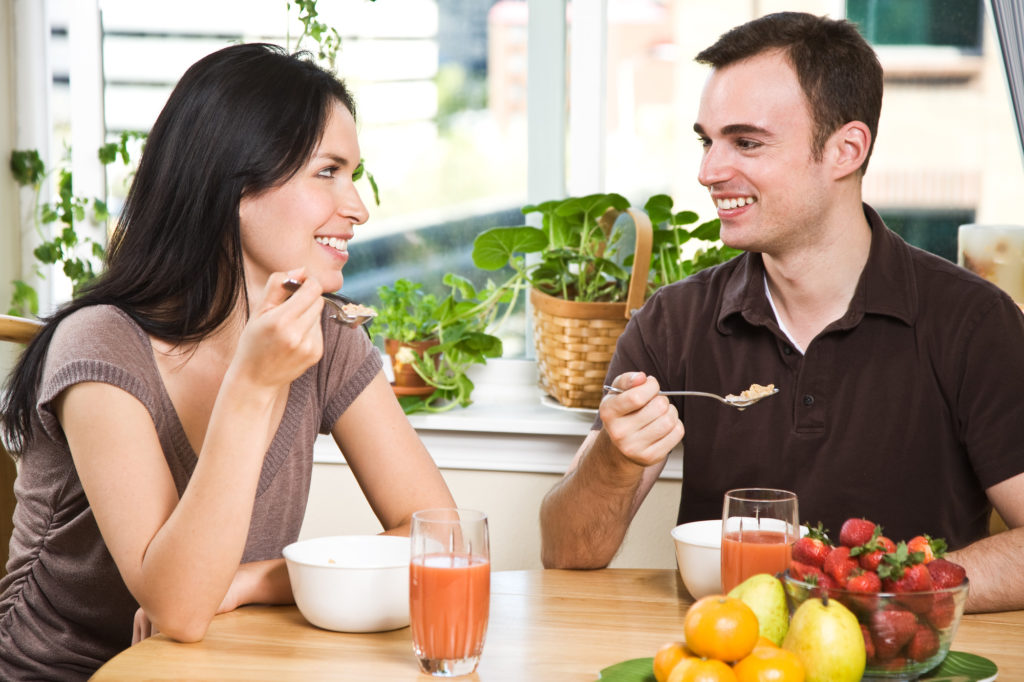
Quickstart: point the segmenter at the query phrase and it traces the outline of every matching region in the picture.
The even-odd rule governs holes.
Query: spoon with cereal
[[[348,298],[339,294],[325,293],[321,296],[336,309],[329,317],[353,328],[357,328],[370,322],[377,314],[374,309],[355,302]],[[294,292],[302,285],[300,281],[289,279],[283,282],[283,286],[288,290]]]
[[[738,395],[730,394],[723,397],[713,393],[683,390],[673,391],[660,391],[659,395],[674,396],[692,396],[712,398],[732,407],[742,410],[756,403],[765,398],[776,394],[779,390],[774,384],[762,385],[755,383]],[[605,384],[605,391],[612,394],[622,394],[623,390]]]

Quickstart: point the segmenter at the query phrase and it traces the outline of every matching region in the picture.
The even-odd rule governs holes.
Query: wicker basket
[[[636,225],[636,244],[634,262],[626,303],[579,302],[556,298],[534,289],[529,292],[533,313],[533,333],[541,387],[565,407],[596,408],[602,398],[604,380],[618,340],[633,312],[644,304],[652,245],[652,227],[648,217],[642,210],[626,209]],[[613,223],[621,212],[609,208],[601,220]]]

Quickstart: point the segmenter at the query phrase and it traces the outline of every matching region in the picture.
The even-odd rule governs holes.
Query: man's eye
[[[741,149],[747,149],[747,150],[756,148],[760,146],[760,143],[752,140],[745,139],[741,139],[737,141],[737,146]]]
[[[711,144],[711,142],[709,138],[703,137],[698,137],[699,142],[703,148],[708,148]]]

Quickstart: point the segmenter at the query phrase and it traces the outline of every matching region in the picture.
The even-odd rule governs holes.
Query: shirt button
[[[808,407],[813,405],[815,400],[813,396],[809,394],[803,395],[803,404]]]
[[[793,352],[793,348],[788,345],[784,345],[782,350],[783,350],[784,355],[790,356]]]

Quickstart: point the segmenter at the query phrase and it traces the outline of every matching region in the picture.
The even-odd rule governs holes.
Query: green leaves
[[[510,263],[516,253],[526,254],[539,252],[548,246],[549,240],[546,234],[540,229],[528,226],[517,226],[513,227],[498,227],[487,230],[478,235],[474,240],[472,256],[475,265],[482,270],[496,270]]]
[[[290,0],[287,4],[288,9],[294,6],[299,10],[298,18],[303,26],[303,31],[296,43],[300,45],[304,37],[309,37],[317,44],[318,56],[321,60],[326,60],[332,68],[334,68],[337,54],[341,45],[341,38],[337,30],[318,20],[317,0]]]
[[[493,228],[482,233],[474,240],[473,261],[478,268],[494,271],[509,265],[514,273],[510,282],[531,286],[550,295],[569,300],[619,302],[626,298],[633,255],[622,257],[623,241],[631,232],[622,228],[630,220],[622,216],[612,224],[600,219],[610,207],[622,212],[631,205],[622,195],[609,193],[547,201],[522,208],[523,214],[541,213],[541,227],[517,226]],[[705,268],[726,261],[741,252],[718,244],[720,223],[717,219],[705,222],[692,229],[684,227],[698,222],[698,215],[692,211],[673,212],[673,199],[660,193],[649,198],[644,207],[655,227],[648,289],[653,290]],[[712,242],[703,248],[682,247],[693,239]],[[531,253],[540,256],[526,260]]]
[[[66,162],[61,166],[48,172],[37,150],[13,150],[8,164],[18,185],[34,187],[35,192],[35,221],[41,242],[32,252],[38,262],[45,265],[57,265],[71,281],[74,294],[96,277],[96,269],[105,256],[105,245],[77,232],[76,225],[88,220],[103,226],[111,217],[105,200],[98,198],[89,199],[74,196],[72,174]],[[97,151],[98,158],[105,166],[120,160],[125,165],[131,164],[130,143],[146,139],[146,133],[127,131],[122,133],[118,141],[104,144]],[[38,314],[38,296],[32,286],[21,280],[16,280],[8,312],[15,315]],[[51,203],[40,202],[40,192],[43,182],[50,173],[56,173],[56,200]],[[52,225],[50,230],[43,229]]]
[[[45,166],[37,150],[14,150],[11,155],[9,167],[20,186],[38,186],[45,176]]]
[[[725,262],[742,252],[714,242],[720,241],[720,222],[717,218],[703,223],[692,229],[682,227],[697,222],[699,216],[691,211],[672,212],[673,200],[666,195],[654,195],[645,203],[645,208],[655,228],[653,239],[649,288],[653,290],[672,282],[680,280],[698,271]],[[694,239],[711,243],[703,248],[695,248],[691,245],[683,246]]]
[[[501,339],[487,332],[495,325],[498,309],[504,306],[507,314],[515,304],[517,290],[491,283],[479,291],[463,276],[448,272],[442,280],[451,292],[442,299],[423,292],[423,284],[402,279],[378,289],[382,304],[373,328],[380,341],[390,338],[405,342],[436,339],[438,344],[427,349],[413,364],[415,371],[436,390],[428,397],[405,397],[399,401],[407,414],[421,411],[438,412],[470,404],[474,385],[465,373],[472,365],[485,363],[488,358],[502,357],[503,348]]]
[[[358,165],[353,173],[353,181],[357,181],[365,177],[370,185],[373,193],[375,203],[378,207],[380,204],[379,189],[374,177],[365,166],[365,160],[361,158]]]

